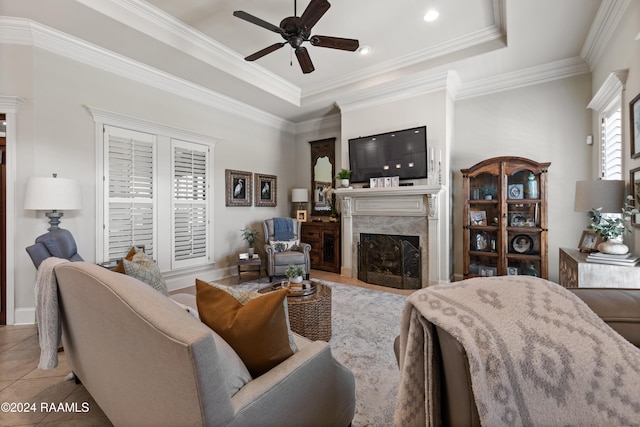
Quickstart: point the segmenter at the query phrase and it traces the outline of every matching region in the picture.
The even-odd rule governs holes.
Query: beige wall
[[[290,212],[290,189],[296,184],[295,175],[289,174],[289,165],[296,164],[296,159],[293,134],[254,121],[249,117],[232,114],[152,88],[38,49],[3,45],[0,93],[24,98],[24,102],[18,111],[15,189],[15,239],[11,248],[15,256],[15,303],[17,318],[28,317],[34,306],[33,288],[35,280],[35,270],[24,249],[48,228],[43,212],[22,210],[24,189],[29,176],[48,176],[55,171],[60,176],[81,180],[83,209],[66,213],[62,219],[62,227],[70,230],[76,238],[80,254],[88,261],[95,261],[95,237],[100,225],[96,223],[96,155],[95,124],[83,104],[211,136],[220,140],[214,148],[214,212],[212,232],[214,239],[214,265],[202,274],[226,276],[235,262],[236,254],[246,248],[240,237],[240,229],[250,226],[262,231],[261,222],[264,218],[286,215]],[[226,168],[278,176],[278,204],[277,208],[253,207],[225,207],[225,172]],[[185,283],[181,286],[190,286],[194,283]]]

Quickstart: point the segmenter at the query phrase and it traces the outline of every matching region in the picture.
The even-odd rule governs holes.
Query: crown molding
[[[255,86],[296,106],[300,106],[301,89],[297,86],[255,63],[246,62],[239,54],[160,9],[142,0],[75,0],[75,1],[117,21],[183,52],[209,65]]]
[[[486,95],[494,93],[542,83],[591,72],[589,65],[580,57],[571,58],[498,75],[463,84],[461,90],[459,91],[457,99],[462,99]]]
[[[304,91],[302,95],[302,103],[304,106],[305,100],[335,88],[352,84],[369,79],[407,67],[431,60],[486,43],[506,38],[506,16],[504,0],[493,0],[493,8],[494,24],[457,38],[420,50],[411,53],[402,57],[379,63],[369,67],[314,85]]]
[[[593,69],[598,62],[606,47],[606,46],[626,12],[628,8],[632,4],[632,0],[602,0],[593,22],[586,38],[582,49],[580,55]]]
[[[97,68],[111,73],[176,95],[244,118],[251,117],[254,121],[291,133],[295,133],[295,125],[291,122],[264,111],[221,94],[141,63],[28,19],[7,17],[0,17],[0,43],[30,45],[50,52]]]
[[[296,123],[296,135],[311,132],[328,129],[340,129],[341,125],[341,114],[333,114],[327,116],[311,119],[304,121]]]
[[[22,98],[11,96],[0,96],[0,111],[7,113],[16,113],[20,106],[25,100]]]
[[[621,94],[625,86],[628,75],[628,69],[611,72],[587,106],[587,108],[597,111],[601,111],[608,107],[611,102],[616,96]]]
[[[457,71],[445,71],[445,72],[426,74],[417,74],[405,79],[398,80],[390,83],[382,84],[372,88],[362,90],[352,95],[346,96],[340,99],[336,100],[336,105],[340,108],[341,112],[353,111],[364,107],[368,107],[385,103],[393,102],[443,90],[447,90],[454,98],[459,86],[459,79]]]

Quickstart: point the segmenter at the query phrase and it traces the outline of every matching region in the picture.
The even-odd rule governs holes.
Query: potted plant
[[[243,233],[241,235],[242,239],[246,241],[249,247],[248,252],[249,258],[253,257],[255,249],[254,248],[257,241],[259,232],[251,228],[246,228],[240,231]]]
[[[603,216],[601,212],[602,208],[593,209],[587,213],[592,222],[588,228],[594,230],[600,234],[602,241],[597,247],[600,252],[612,254],[626,254],[630,248],[621,242],[623,233],[630,231],[627,224],[629,219],[640,212],[633,204],[633,196],[628,195],[623,205],[621,217],[613,217]]]
[[[289,280],[293,283],[301,283],[303,279],[303,275],[305,274],[304,265],[288,265],[285,270],[285,274]]]
[[[351,171],[347,169],[343,169],[337,174],[336,179],[336,187],[345,188],[349,187],[349,181],[351,173]]]

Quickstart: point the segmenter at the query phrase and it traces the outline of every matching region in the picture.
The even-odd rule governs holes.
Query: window
[[[208,215],[208,149],[201,145],[177,140],[173,140],[173,157],[172,161],[173,177],[173,259],[174,267],[181,267],[200,263],[207,259],[208,253],[207,237],[209,224]]]
[[[155,245],[155,181],[155,158],[156,136],[109,126],[104,127],[104,148],[106,160],[104,182],[105,187],[104,191],[108,198],[104,216],[107,221],[104,228],[107,260],[117,260],[123,257],[133,245],[144,245],[146,253],[153,257]]]
[[[600,149],[599,154],[599,174],[601,179],[623,180],[622,172],[623,168],[621,119],[622,103],[622,95],[628,72],[628,70],[619,70],[610,74],[588,105],[588,107],[598,112],[600,133],[599,144]]]
[[[609,110],[605,111],[601,118],[600,124],[601,138],[601,168],[600,175],[602,179],[618,180],[622,180],[622,145],[621,114],[620,101],[618,98]]]
[[[96,123],[98,154],[97,164],[98,192],[97,222],[99,228],[96,238],[96,262],[118,261],[134,246],[144,245],[146,252],[151,255],[163,272],[179,269],[190,275],[188,267],[201,267],[212,262],[212,241],[211,222],[213,217],[211,192],[213,171],[212,148],[217,140],[204,135],[88,107]]]

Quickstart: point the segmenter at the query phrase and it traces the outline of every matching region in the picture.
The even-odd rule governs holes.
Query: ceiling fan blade
[[[335,37],[325,36],[317,36],[315,35],[310,38],[310,43],[314,46],[336,49],[351,51],[356,51],[359,46],[359,41],[355,39],[351,39]]]
[[[305,47],[300,47],[295,50],[296,56],[303,72],[305,74],[313,72],[315,69],[312,62],[307,50]]]
[[[252,15],[243,11],[234,11],[233,14],[235,16],[246,21],[262,27],[266,29],[274,32],[279,34],[283,34],[283,30],[279,27],[272,24]]]
[[[305,10],[300,18],[299,22],[299,26],[306,28],[307,31],[311,31],[312,28],[331,6],[327,0],[311,0],[311,1]]]
[[[254,61],[280,48],[287,44],[286,42],[281,42],[283,43],[276,43],[253,54],[245,58],[246,61]]]

